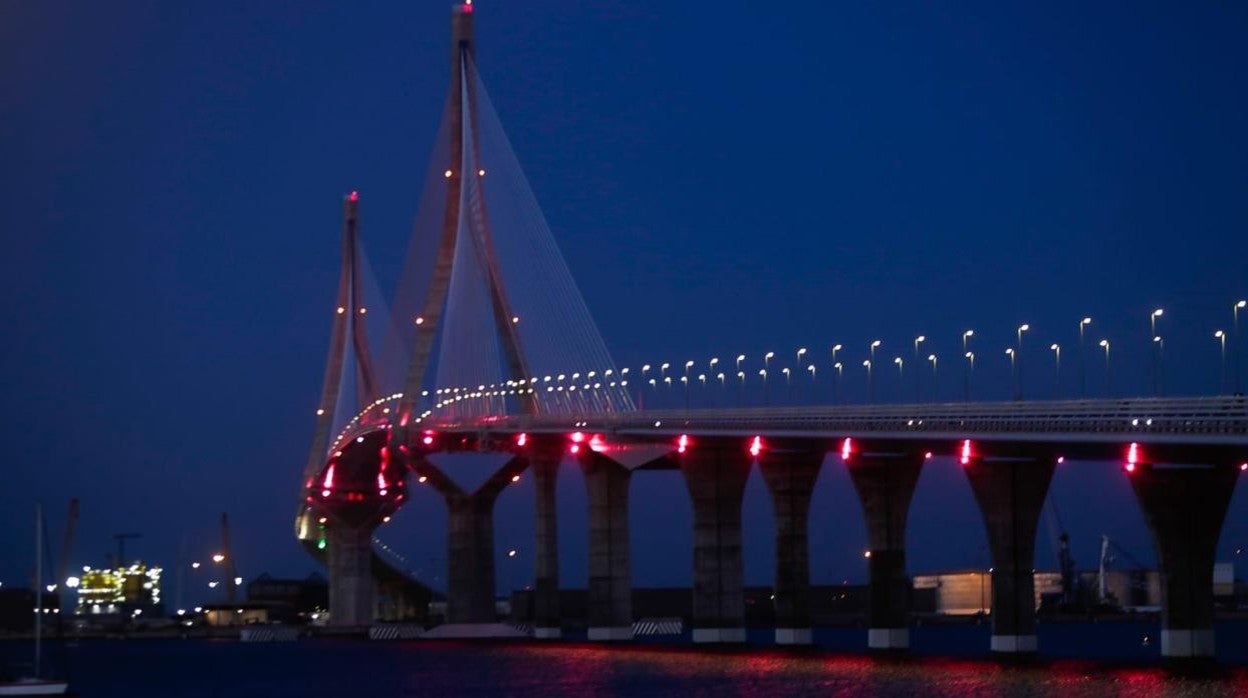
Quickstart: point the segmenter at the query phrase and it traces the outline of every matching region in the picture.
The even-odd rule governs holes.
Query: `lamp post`
[[[774,357],[775,353],[773,352],[767,352],[764,356],[764,371],[769,367],[769,360]]]
[[[900,357],[894,357],[894,364],[897,365],[899,372],[899,385],[904,391],[904,360]]]
[[[1080,397],[1086,397],[1086,369],[1085,346],[1084,342],[1086,326],[1091,324],[1093,318],[1089,317],[1084,317],[1079,324],[1079,343]]]
[[[746,357],[742,354],[736,357],[735,364],[735,369],[740,372],[741,363]]]
[[[919,345],[926,340],[925,335],[918,335],[913,342],[914,349],[913,354],[913,365],[917,367],[920,358],[919,351]],[[915,390],[916,402],[922,402],[921,387],[921,371],[915,370]]]
[[[1011,375],[1014,385],[1014,399],[1019,400],[1021,399],[1017,376],[1017,353],[1014,348],[1011,347],[1004,350],[1009,357],[1010,359]]]
[[[975,356],[974,352],[967,351],[964,355],[967,360],[966,367],[964,371],[964,402],[970,402],[970,378],[974,368]]]
[[[1021,358],[1023,346],[1023,334],[1030,329],[1029,324],[1021,324],[1017,330],[1017,388],[1016,399],[1023,400],[1023,382]]]
[[[738,406],[743,406],[743,394],[746,375],[743,371],[738,371],[737,376],[739,380],[738,393]]]
[[[1238,312],[1248,307],[1248,300],[1241,300],[1233,305],[1233,323],[1232,332],[1234,376],[1234,391],[1237,395],[1241,393],[1241,377],[1243,358],[1243,353],[1242,344],[1238,327]]]
[[[685,407],[688,411],[690,407],[690,385],[689,378],[686,374],[685,376],[681,376],[681,382],[684,386],[685,400]]]
[[[670,367],[670,363],[666,363],[661,364],[660,368],[661,378],[666,378],[665,372]]]
[[[764,404],[769,406],[769,393],[767,377],[767,369],[763,368],[765,369],[760,369],[759,374],[762,379],[764,391]]]
[[[1055,397],[1060,396],[1061,390],[1061,348],[1059,344],[1054,343],[1050,345],[1050,350],[1054,352],[1055,362]]]
[[[833,364],[833,368],[836,370],[836,374],[834,378],[834,401],[839,405],[841,400],[840,395],[840,387],[843,375],[843,365],[840,361]]]
[[[1164,357],[1164,338],[1156,334],[1153,338],[1153,342],[1156,347],[1156,364],[1154,374],[1154,382],[1153,391],[1155,396],[1160,396],[1161,392],[1161,376]]]
[[[1112,394],[1112,376],[1110,368],[1110,343],[1108,339],[1103,339],[1099,342],[1099,346],[1103,348],[1105,360],[1106,378],[1106,391],[1107,395]]]
[[[868,402],[869,404],[873,403],[874,399],[873,377],[872,370],[872,362],[870,359],[864,360],[863,365],[867,369],[868,389]]]
[[[932,393],[934,400],[938,401],[939,391],[937,364],[937,356],[934,354],[929,354],[927,360],[931,363],[932,369]]]
[[[1163,343],[1157,332],[1157,319],[1164,314],[1164,310],[1160,308],[1156,308],[1150,315],[1150,335],[1153,339],[1152,373],[1153,375],[1153,393],[1156,397],[1159,393],[1161,366],[1161,355]]]
[[[1219,340],[1221,351],[1221,368],[1219,390],[1220,394],[1225,394],[1227,390],[1227,375],[1226,352],[1226,333],[1222,330],[1217,330],[1214,334],[1214,338]]]
[[[831,350],[832,354],[832,362],[835,364],[837,360],[837,353],[843,348],[842,344],[837,343],[833,346]]]
[[[793,388],[791,378],[791,372],[789,368],[786,367],[781,370],[785,378],[786,384],[787,400],[792,404],[793,396]]]

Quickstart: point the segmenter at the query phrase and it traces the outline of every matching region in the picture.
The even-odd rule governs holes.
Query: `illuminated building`
[[[124,614],[137,616],[146,611],[157,612],[161,604],[161,568],[137,562],[125,568],[113,569],[94,569],[88,566],[84,567],[81,577],[76,578],[76,589],[78,597],[75,613],[79,615]]]

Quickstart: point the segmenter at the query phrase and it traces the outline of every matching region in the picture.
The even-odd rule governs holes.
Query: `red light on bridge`
[[[1057,464],[1063,464],[1065,460],[1065,458],[1061,456],[1059,456],[1056,461]]]
[[[333,488],[334,480],[334,470],[335,466],[332,464],[327,468],[323,483],[323,489],[327,491]]]
[[[687,451],[689,440],[687,434],[681,434],[678,440],[677,453],[683,454]]]
[[[933,452],[929,451],[924,454],[924,458],[925,460],[930,459],[933,457]]]
[[[353,202],[357,202],[359,198],[358,191],[351,191],[348,197],[349,201]]]
[[[589,448],[596,453],[602,452],[606,450],[606,445],[600,434],[594,434],[589,441]]]
[[[569,447],[569,452],[574,455],[579,453],[580,448],[579,444],[574,443]]]
[[[853,444],[851,438],[847,437],[843,441],[841,448],[841,456],[842,460],[847,462],[851,457]]]
[[[1128,448],[1126,460],[1125,469],[1128,473],[1134,472],[1139,461],[1140,463],[1139,444],[1133,441]]]
[[[1240,464],[1239,469],[1242,471],[1248,471],[1248,462],[1247,462]]]
[[[328,490],[322,490],[321,494],[323,498],[328,498],[330,495],[330,491]]]
[[[570,439],[575,443],[580,443],[584,441],[585,437],[584,433],[578,431],[571,434]]]
[[[962,445],[960,455],[960,460],[961,464],[966,465],[970,462],[972,455],[972,443],[970,439],[965,439]]]
[[[525,447],[527,443],[527,433],[522,433],[517,436],[516,441],[516,445],[519,447]]]
[[[749,453],[753,456],[758,457],[764,448],[761,440],[761,436],[755,436],[753,439],[749,448]]]
[[[511,482],[515,483],[520,481],[520,474],[512,475]]]
[[[381,495],[384,496],[388,487],[388,484],[385,478],[384,473],[379,471],[377,478],[377,483],[378,489]]]

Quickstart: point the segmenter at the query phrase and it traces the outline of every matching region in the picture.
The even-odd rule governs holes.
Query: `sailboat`
[[[21,696],[66,695],[68,691],[68,681],[41,678],[42,660],[42,624],[44,612],[43,603],[43,577],[42,573],[43,525],[42,506],[38,505],[36,509],[36,525],[35,544],[36,556],[35,605],[34,671],[32,677],[18,679],[14,681],[0,681],[0,697]]]

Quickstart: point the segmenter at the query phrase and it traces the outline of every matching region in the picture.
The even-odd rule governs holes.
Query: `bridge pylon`
[[[365,626],[374,618],[374,595],[372,533],[385,517],[399,507],[405,496],[405,471],[390,454],[384,422],[379,420],[378,429],[347,440],[339,433],[331,445],[332,431],[349,417],[339,412],[344,409],[369,419],[367,411],[379,398],[364,321],[368,310],[363,300],[359,232],[359,194],[353,191],[343,199],[342,259],[327,362],[321,396],[316,411],[316,428],[303,475],[300,506],[296,518],[296,536],[314,555],[327,557],[330,598],[330,623],[339,626]],[[355,404],[339,405],[347,370],[355,374]]]

